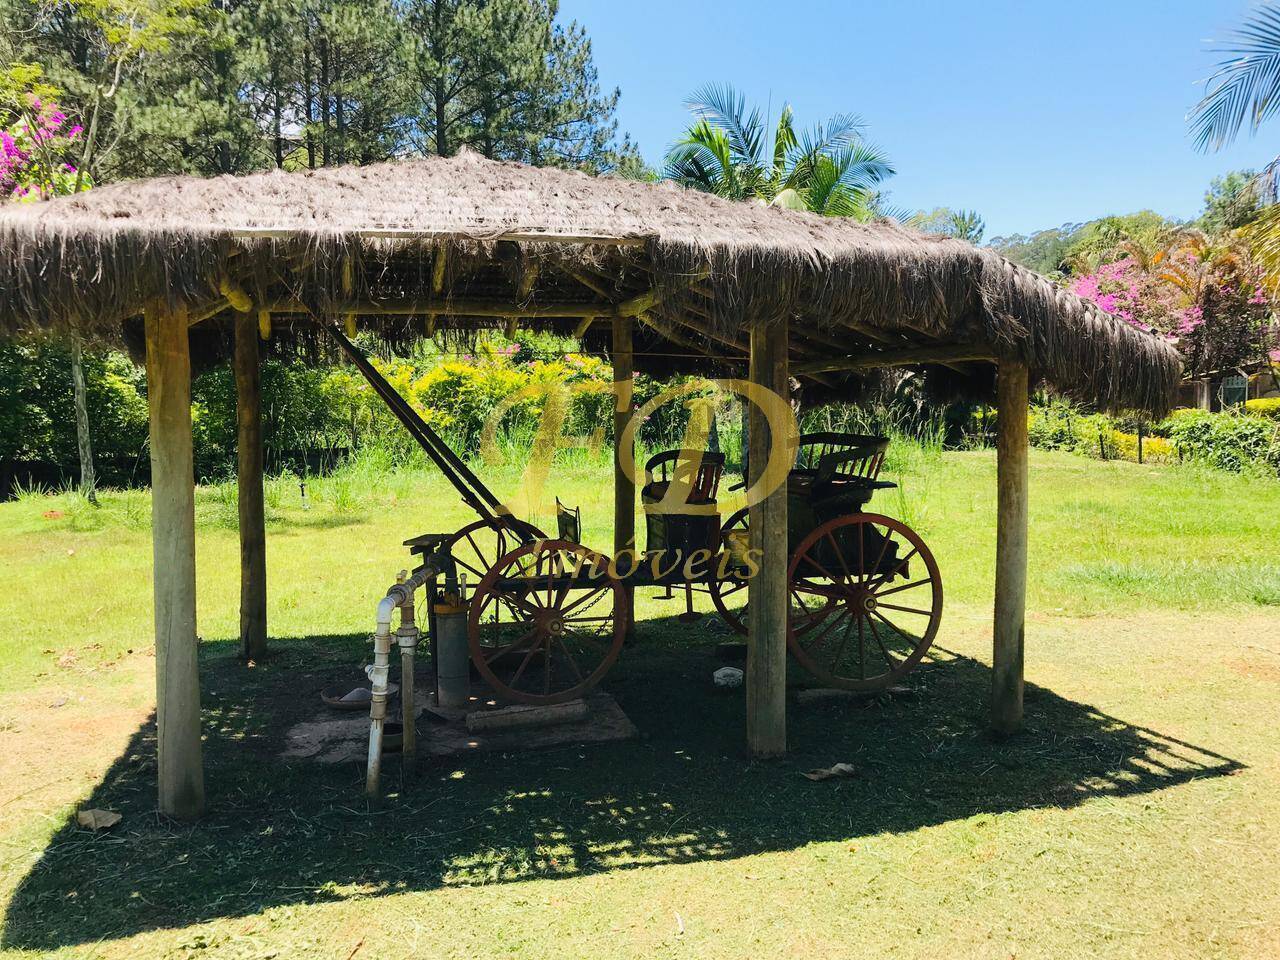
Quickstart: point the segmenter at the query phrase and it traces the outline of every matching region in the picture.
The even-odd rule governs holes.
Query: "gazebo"
[[[610,352],[616,380],[627,383],[638,370],[735,368],[757,386],[807,401],[856,397],[869,372],[888,367],[916,368],[937,396],[993,396],[998,409],[998,511],[991,717],[996,732],[1011,734],[1021,723],[1027,536],[1027,410],[1029,386],[1040,383],[1106,409],[1166,410],[1181,373],[1174,347],[989,251],[885,222],[867,224],[716,198],[677,187],[462,156],[208,179],[172,177],[121,183],[36,205],[12,205],[0,212],[0,333],[59,329],[145,351],[151,435],[159,803],[163,813],[197,817],[204,805],[195,595],[195,534],[190,387],[192,361],[206,362],[230,343],[238,390],[241,630],[246,656],[261,655],[267,635],[259,375],[260,350],[322,349],[324,324],[374,332],[391,343],[520,324],[570,332]],[[787,502],[784,489],[752,506],[751,537],[765,549],[759,574],[751,581],[746,695],[748,747],[758,757],[785,752],[786,553]],[[615,471],[615,549],[634,545],[635,482],[620,466]],[[752,453],[767,433],[761,410],[752,410]],[[618,405],[614,436],[629,435],[630,405]]]

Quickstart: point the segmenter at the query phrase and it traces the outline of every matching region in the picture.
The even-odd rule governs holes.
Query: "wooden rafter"
[[[406,300],[398,299],[353,301],[334,304],[331,309],[337,313],[354,313],[362,315],[439,315],[502,318],[516,317],[534,319],[578,318],[589,312],[595,312],[599,315],[613,315],[613,308],[607,304],[577,303],[555,303],[520,305],[501,300],[452,298],[447,300]],[[269,304],[272,313],[310,314],[312,310],[299,300],[282,299]]]
[[[940,345],[927,347],[920,346],[874,352],[853,356],[796,364],[792,371],[798,374],[810,374],[827,372],[864,370],[882,367],[905,366],[930,363],[947,364],[969,361],[984,361],[991,362],[996,359],[994,353],[990,348],[956,345]]]

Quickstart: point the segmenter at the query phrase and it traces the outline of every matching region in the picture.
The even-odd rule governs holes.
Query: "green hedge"
[[[1195,460],[1232,472],[1255,472],[1280,476],[1280,405],[1269,400],[1254,401],[1242,412],[1232,411],[1216,413],[1194,409],[1177,410],[1163,421],[1143,425],[1143,461]],[[1044,449],[1065,450],[1096,458],[1137,460],[1138,420],[1084,412],[1067,401],[1055,399],[1033,406],[1029,416],[1029,437],[1032,445]]]

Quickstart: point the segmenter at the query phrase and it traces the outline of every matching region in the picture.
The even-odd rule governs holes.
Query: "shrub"
[[[1280,397],[1270,397],[1248,400],[1245,404],[1245,410],[1248,415],[1275,419],[1280,419]]]
[[[1232,413],[1212,413],[1201,410],[1179,411],[1164,423],[1169,439],[1184,456],[1204,461],[1222,469],[1238,472],[1248,469],[1260,469],[1274,475],[1280,472],[1280,425],[1266,418]]]

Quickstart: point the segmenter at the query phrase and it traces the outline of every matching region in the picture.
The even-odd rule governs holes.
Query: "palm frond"
[[[729,134],[705,120],[701,120],[692,127],[668,151],[665,163],[669,178],[693,187],[736,199],[742,198],[738,167]]]
[[[1255,262],[1261,267],[1265,286],[1274,294],[1280,292],[1280,204],[1274,204],[1264,208],[1255,220],[1241,229],[1242,238],[1248,243]]]
[[[871,213],[870,202],[873,195],[872,188],[883,179],[883,160],[873,147],[857,144],[833,156],[820,156],[813,161],[811,174],[803,191],[812,211],[831,216],[850,216],[860,219],[868,219]]]
[[[1235,34],[1231,45],[1222,49],[1230,57],[1219,63],[1216,71],[1206,80],[1206,94],[1187,116],[1197,148],[1203,150],[1221,148],[1234,139],[1245,125],[1253,132],[1280,109],[1280,5],[1269,3],[1260,7]]]
[[[794,127],[793,112],[789,104],[784,104],[775,130],[772,173],[774,181],[781,183],[786,176],[787,158],[797,146],[797,139]]]
[[[747,163],[760,164],[763,146],[764,124],[759,108],[753,108],[748,114],[745,95],[729,84],[709,83],[694,93],[685,105],[699,119],[725,131],[729,141],[739,160]]]

